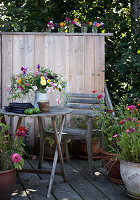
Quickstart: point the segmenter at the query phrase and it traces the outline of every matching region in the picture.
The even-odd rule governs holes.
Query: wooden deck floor
[[[103,168],[101,168],[101,161],[94,161],[97,170],[96,177],[97,175],[96,181],[92,181],[89,176],[88,167],[88,162],[84,160],[80,160],[72,158],[70,164],[65,162],[65,166],[66,174],[68,182],[65,184],[61,176],[55,175],[55,180],[53,185],[53,189],[51,197],[48,200],[131,200],[127,196],[125,192],[125,187],[122,185],[118,185],[110,182],[110,181],[106,176]],[[13,192],[11,200],[47,200],[47,191],[48,181],[50,175],[41,175],[25,173],[20,173],[19,176],[20,177],[17,181],[15,188]],[[37,160],[25,160],[25,168],[37,168]],[[51,169],[52,162],[44,161],[44,168]],[[60,166],[58,162],[57,168],[58,170]]]

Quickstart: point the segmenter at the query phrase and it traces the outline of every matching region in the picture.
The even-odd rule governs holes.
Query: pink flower
[[[16,154],[13,154],[11,158],[13,162],[17,162],[16,163],[20,162],[21,158],[21,157],[18,153],[14,153]]]
[[[23,91],[23,87],[20,85],[18,86],[21,91]]]
[[[37,86],[34,86],[32,87],[35,92],[37,90]]]
[[[119,135],[117,134],[116,134],[111,137],[115,138]]]
[[[40,65],[38,64],[36,68],[39,70],[40,69]]]
[[[56,99],[57,104],[58,103],[60,103],[62,102],[58,99]]]
[[[118,124],[125,124],[123,123],[127,121],[123,119],[123,121],[122,119],[119,123],[118,121]]]
[[[10,91],[10,87],[9,85],[6,89],[7,93],[8,92]]]
[[[137,109],[135,105],[131,105],[127,107],[127,110],[136,110]]]
[[[130,131],[128,128],[126,131],[125,129],[125,133],[131,132]]]
[[[97,95],[98,100],[99,99],[102,99],[103,97],[103,95],[101,94],[99,95]]]
[[[33,160],[37,158],[37,156],[35,154],[32,158]]]
[[[26,83],[26,86],[29,86],[29,83]]]

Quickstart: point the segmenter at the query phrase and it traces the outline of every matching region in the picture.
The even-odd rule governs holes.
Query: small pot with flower
[[[97,33],[98,32],[98,28],[103,25],[105,24],[101,22],[102,23],[99,23],[95,21],[92,26],[92,33]]]
[[[11,84],[8,88],[8,92],[13,94],[12,95],[12,96],[7,99],[10,100],[11,98],[15,99],[19,98],[23,95],[29,94],[30,91],[34,91],[35,93],[34,107],[38,107],[38,105],[37,103],[42,100],[48,100],[48,95],[56,90],[60,92],[66,87],[66,79],[61,75],[53,72],[49,69],[44,67],[42,67],[38,64],[35,71],[33,72],[27,72],[28,68],[26,67],[27,68],[22,67],[21,69],[21,73],[17,75],[13,75],[11,78]]]
[[[117,140],[117,144],[118,144],[120,149],[119,153],[120,163],[120,170],[122,178],[126,187],[128,196],[133,199],[140,199],[140,113],[138,108],[134,105],[130,105],[125,108],[122,114],[122,118],[119,122],[119,123],[121,130],[121,134],[118,138]]]
[[[68,26],[68,32],[70,33],[74,33],[75,29],[76,20],[75,22],[75,20],[71,20],[69,17],[65,17],[66,29]]]
[[[65,31],[65,23],[64,22],[60,22],[62,23],[58,24],[58,32],[60,33],[64,33]]]
[[[0,130],[1,128],[0,135],[0,200],[9,200],[12,193],[13,188],[15,184],[16,178],[16,170],[17,168],[20,169],[24,163],[24,159],[22,158],[24,151],[24,138],[26,135],[26,131],[25,127],[21,127],[17,130],[14,140],[11,135],[7,133],[8,127],[8,126],[2,123],[0,123]]]
[[[49,21],[47,25],[46,31],[49,33],[51,33],[51,30],[54,30],[54,25],[53,21]]]

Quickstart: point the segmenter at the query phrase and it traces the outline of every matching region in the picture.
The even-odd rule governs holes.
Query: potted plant
[[[122,180],[120,173],[120,160],[119,162],[117,153],[119,152],[119,148],[116,141],[116,135],[120,135],[121,134],[121,130],[119,127],[118,120],[120,119],[121,113],[121,107],[117,106],[113,110],[109,109],[108,108],[105,104],[103,97],[103,95],[98,95],[97,98],[100,104],[102,104],[102,106],[98,109],[92,111],[95,112],[99,111],[99,116],[97,119],[97,123],[101,125],[101,128],[100,128],[103,134],[103,148],[100,149],[102,160],[103,158],[105,169],[106,167],[107,173],[111,181],[117,183],[121,184],[123,183]],[[115,110],[115,115],[116,116],[112,117],[112,114]],[[91,92],[95,93],[98,91],[93,91]]]
[[[60,92],[66,87],[66,79],[61,75],[53,72],[49,69],[48,68],[42,67],[38,64],[35,71],[33,72],[28,72],[28,68],[21,67],[21,73],[16,75],[12,75],[11,80],[11,85],[8,86],[7,90],[11,96],[7,99],[9,100],[12,98],[14,99],[21,98],[23,94],[24,95],[29,94],[30,91],[34,91],[35,93],[35,97],[34,106],[37,107],[38,107],[37,103],[41,100],[48,100],[48,98],[47,94],[49,94],[56,90]]]
[[[0,123],[0,167],[0,199],[3,200],[8,200],[10,197],[15,183],[16,177],[16,168],[21,168],[21,167],[24,163],[24,159],[22,158],[24,151],[24,138],[26,135],[26,131],[25,127],[20,127],[16,133],[14,140],[11,135],[12,134],[7,134],[8,126],[2,123]]]
[[[119,154],[120,162],[120,170],[122,178],[127,189],[127,193],[131,198],[136,199],[140,199],[140,116],[139,109],[134,105],[130,105],[132,106],[127,106],[122,115],[123,119],[120,121],[119,120],[119,124],[121,128],[121,135],[120,135],[116,137],[118,146],[119,146],[120,150],[118,154]]]

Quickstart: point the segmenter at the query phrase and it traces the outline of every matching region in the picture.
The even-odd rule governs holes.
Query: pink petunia
[[[111,137],[115,138],[119,135],[117,134],[116,134]]]
[[[37,156],[35,154],[32,158],[33,160],[37,158]]]
[[[16,163],[20,162],[21,158],[20,154],[16,153],[14,154],[13,154],[11,158],[13,162],[17,162]]]
[[[127,110],[136,110],[138,108],[134,105],[131,105],[127,107]]]
[[[103,97],[103,95],[101,94],[99,95],[97,95],[98,100],[99,99],[102,99]]]
[[[21,91],[23,91],[23,87],[20,85],[18,86]]]
[[[130,131],[128,128],[126,131],[125,129],[125,133],[131,132]]]
[[[6,90],[8,93],[10,91],[10,87],[7,87]]]
[[[37,86],[34,86],[32,87],[35,92],[37,90]]]

